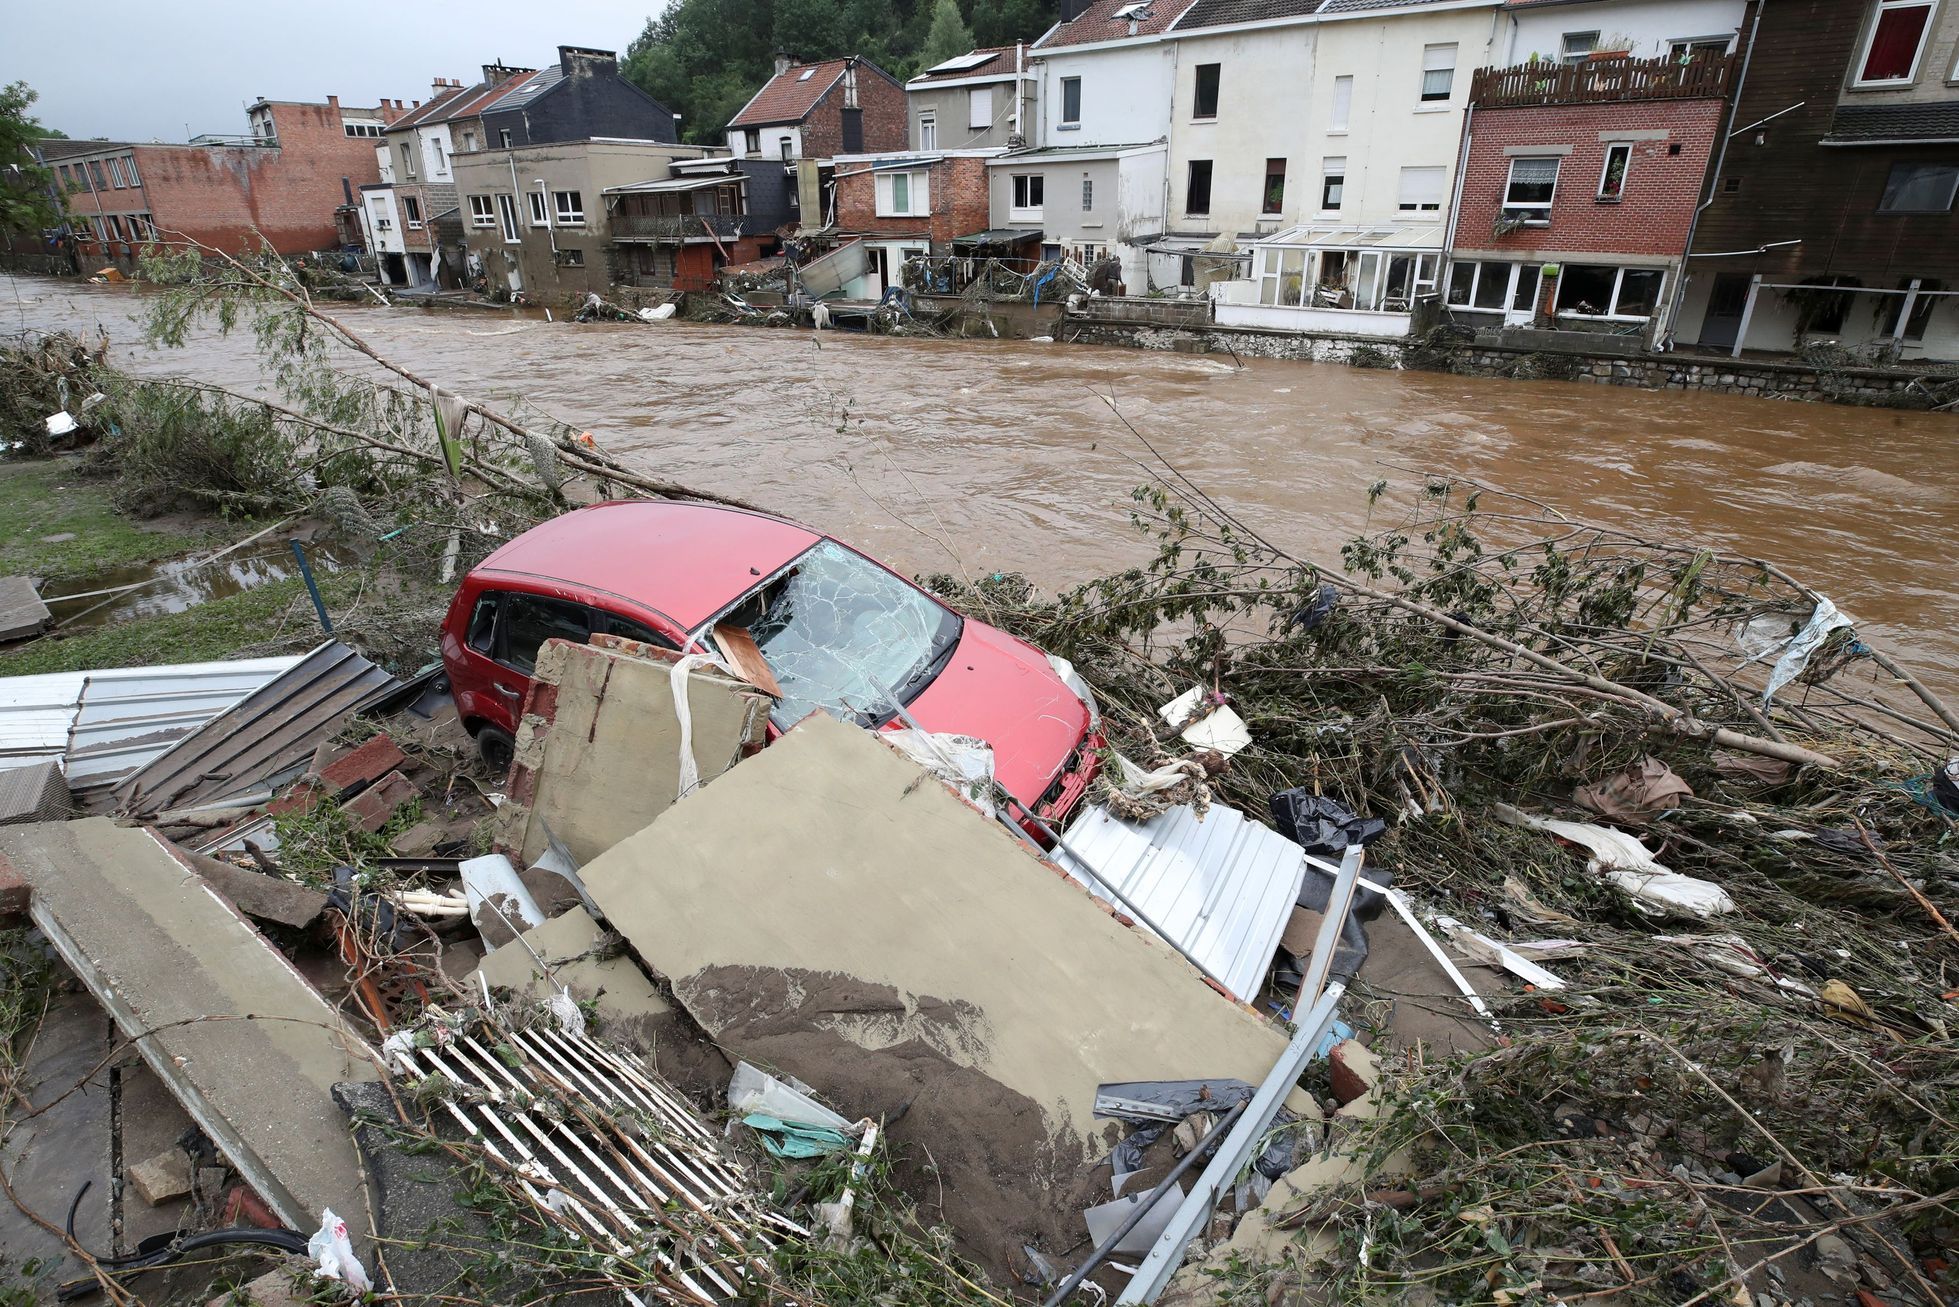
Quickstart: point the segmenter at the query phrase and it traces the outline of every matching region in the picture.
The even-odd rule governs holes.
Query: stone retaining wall
[[[1959,398],[1959,377],[1903,369],[1819,369],[1805,364],[1723,359],[1704,355],[1643,353],[1631,356],[1561,350],[1534,350],[1477,344],[1427,346],[1420,343],[1239,327],[1171,328],[1075,316],[1062,325],[1061,338],[1078,342],[1180,352],[1341,363],[1357,366],[1402,368],[1520,379],[1561,380],[1652,389],[1704,391],[1796,400],[1921,409]]]

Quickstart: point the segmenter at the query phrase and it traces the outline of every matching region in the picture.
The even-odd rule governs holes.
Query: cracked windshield
[[[784,731],[817,708],[841,719],[877,726],[896,714],[890,697],[905,705],[922,692],[957,642],[961,623],[954,614],[890,573],[831,541],[822,542],[803,555],[789,570],[748,596],[727,619],[748,626],[783,692],[770,719]]]

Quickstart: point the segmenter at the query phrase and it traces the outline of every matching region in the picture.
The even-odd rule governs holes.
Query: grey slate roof
[[[1191,29],[1305,16],[1318,12],[1324,0],[1197,0],[1196,4],[1174,25],[1177,32]]]
[[[1886,141],[1940,141],[1959,140],[1959,99],[1940,102],[1841,106],[1836,109],[1831,129],[1826,139],[1827,143],[1846,144]]]
[[[552,64],[518,83],[515,88],[507,92],[493,102],[482,106],[482,113],[501,112],[526,106],[547,92],[563,78],[562,67]]]

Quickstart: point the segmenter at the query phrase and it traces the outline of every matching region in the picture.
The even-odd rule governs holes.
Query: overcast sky
[[[177,9],[148,0],[99,0],[82,7],[10,2],[0,52],[0,85],[23,79],[41,95],[34,111],[43,123],[77,137],[178,141],[199,133],[242,134],[248,130],[243,107],[261,96],[277,100],[320,101],[336,93],[344,104],[374,105],[382,98],[427,99],[435,76],[475,82],[485,62],[538,67],[555,60],[557,45],[589,46],[621,52],[666,0],[442,0],[343,7],[282,0],[206,0]]]

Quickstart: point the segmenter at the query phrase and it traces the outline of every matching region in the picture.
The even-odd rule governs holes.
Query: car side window
[[[486,656],[493,656],[496,617],[503,594],[496,591],[487,591],[480,595],[473,610],[467,630],[466,643],[470,649]]]
[[[526,675],[533,671],[538,650],[545,640],[556,638],[582,644],[588,639],[594,614],[588,609],[576,603],[513,592],[505,595],[499,624],[497,660]]]
[[[593,610],[591,632],[608,634],[653,645],[662,649],[677,650],[678,644],[666,636],[633,620],[602,610]]]

